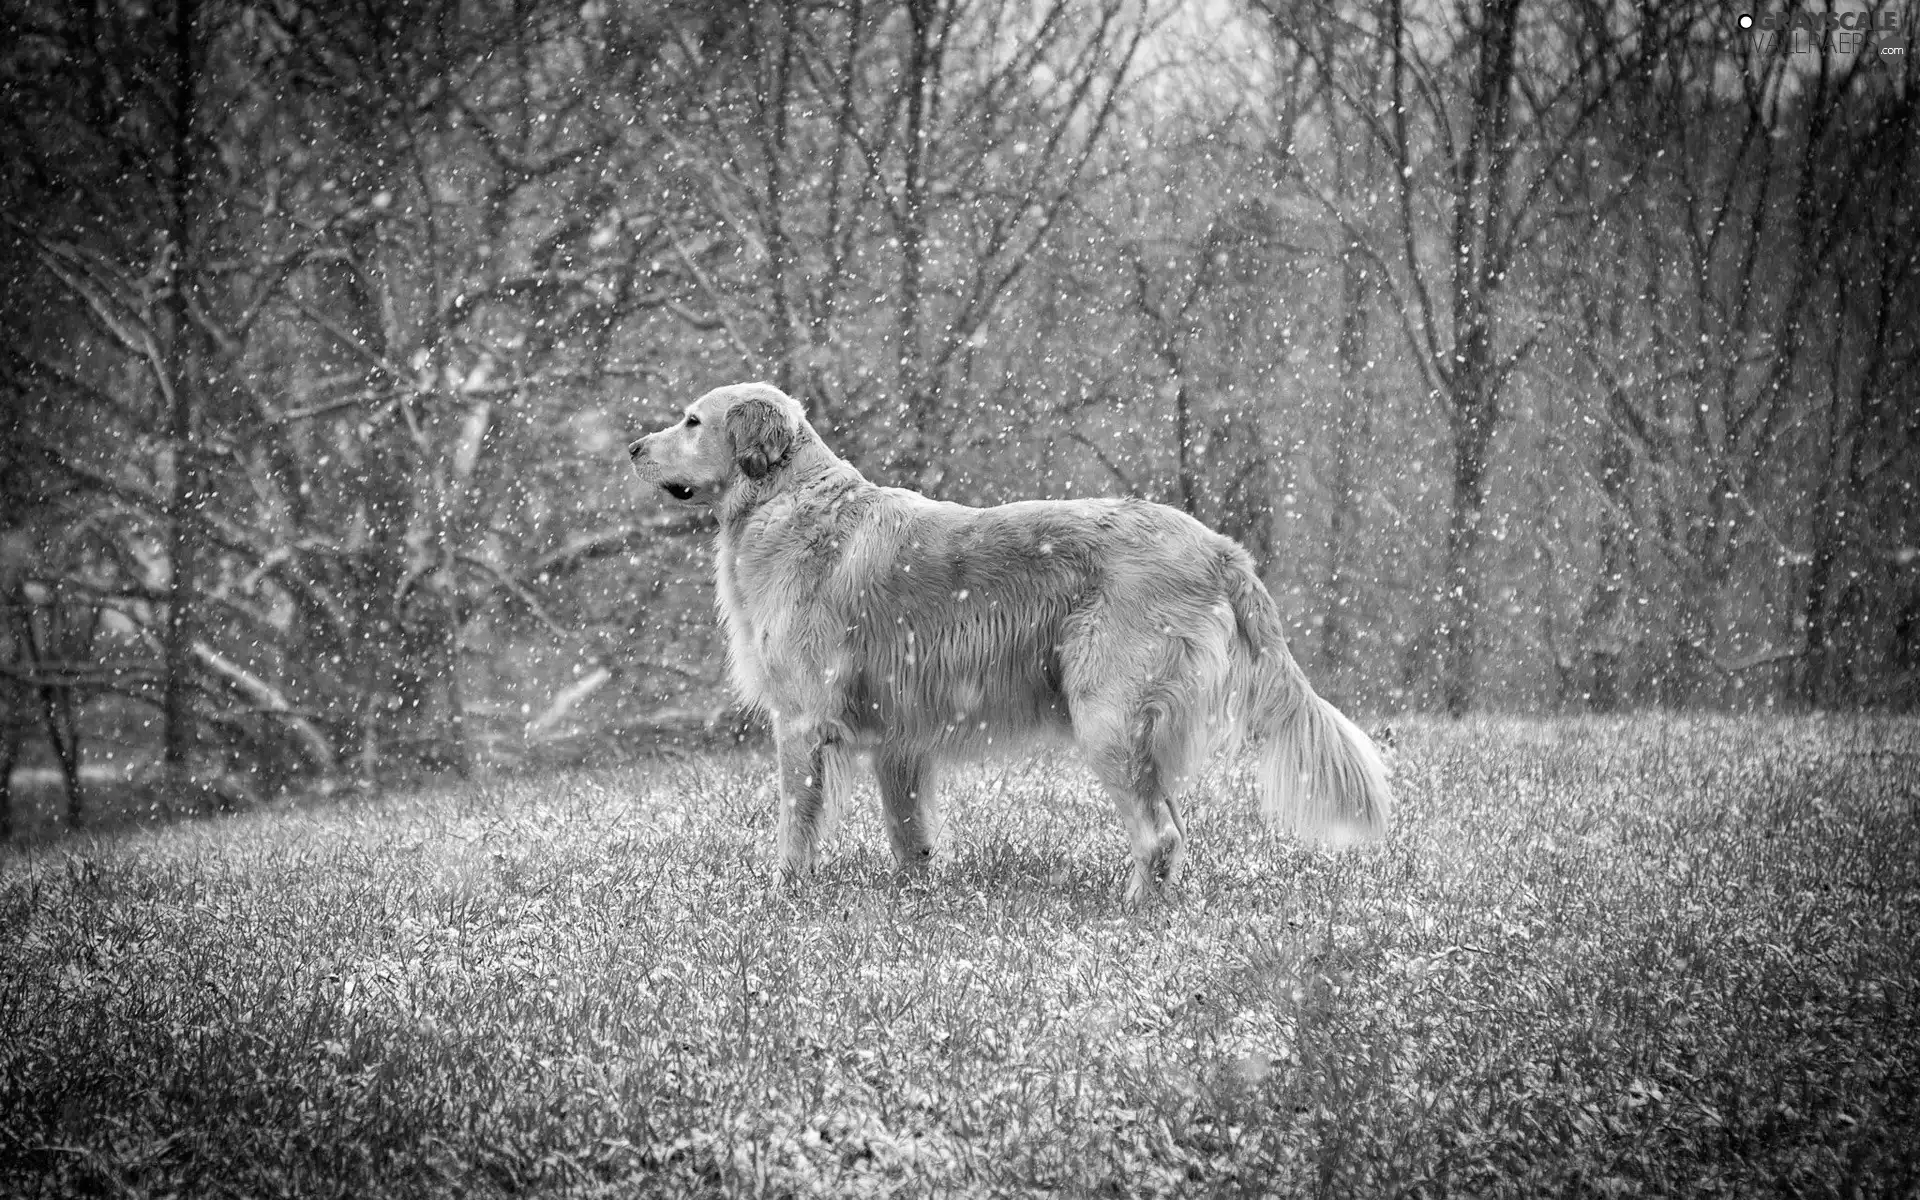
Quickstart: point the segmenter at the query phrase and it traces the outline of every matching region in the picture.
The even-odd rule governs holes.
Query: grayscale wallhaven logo
[[[1877,11],[1812,11],[1798,7],[1756,14],[1743,12],[1736,21],[1740,29],[1750,35],[1754,48],[1762,53],[1819,54],[1868,57],[1881,61],[1895,59],[1906,53],[1906,45],[1895,42],[1905,23],[1904,12],[1890,5]]]

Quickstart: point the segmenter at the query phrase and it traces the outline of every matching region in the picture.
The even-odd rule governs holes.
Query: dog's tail
[[[1227,564],[1228,594],[1240,636],[1249,651],[1251,660],[1240,691],[1244,707],[1243,730],[1254,751],[1263,815],[1272,822],[1309,837],[1339,845],[1382,837],[1390,820],[1392,797],[1384,764],[1373,742],[1352,721],[1314,692],[1287,647],[1277,606],[1256,575],[1244,551],[1237,551]]]

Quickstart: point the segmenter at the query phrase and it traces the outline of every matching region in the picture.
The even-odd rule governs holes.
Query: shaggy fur
[[[781,876],[792,880],[812,871],[823,818],[846,792],[853,755],[871,754],[892,848],[902,868],[924,867],[935,847],[934,769],[941,761],[1058,734],[1077,743],[1129,829],[1133,861],[1128,900],[1179,878],[1185,851],[1178,794],[1216,746],[1252,744],[1265,815],[1300,832],[1344,842],[1384,832],[1391,798],[1381,760],[1367,736],[1312,690],[1286,647],[1278,611],[1242,547],[1170,507],[1133,500],[1035,501],[977,509],[873,484],[821,442],[796,401],[766,383],[717,388],[692,403],[681,422],[629,446],[638,474],[682,503],[713,507],[720,523],[716,560],[718,602],[729,638],[732,681],[743,700],[771,714],[779,760]]]

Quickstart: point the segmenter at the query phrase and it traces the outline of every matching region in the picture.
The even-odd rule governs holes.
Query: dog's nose
[[[644,448],[645,437],[633,441],[628,445],[627,450],[630,458],[638,457]]]

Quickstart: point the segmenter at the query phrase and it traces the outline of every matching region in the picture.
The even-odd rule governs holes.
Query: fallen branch
[[[609,667],[601,665],[578,681],[559,692],[541,715],[527,725],[527,737],[535,739],[544,738],[573,710],[615,679],[617,674]]]
[[[630,552],[660,539],[708,531],[715,527],[715,519],[708,513],[661,512],[643,521],[593,531],[570,538],[560,546],[537,559],[525,573],[532,578],[563,575],[578,569],[589,562]]]
[[[307,718],[294,711],[294,707],[278,689],[215,651],[204,642],[194,642],[193,649],[194,657],[235,690],[253,702],[259,710],[279,717],[300,742],[309,759],[325,773],[333,773],[336,763],[333,748],[323,733]]]

